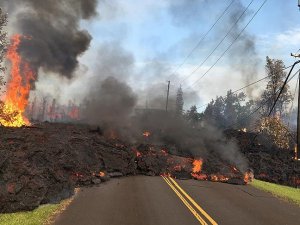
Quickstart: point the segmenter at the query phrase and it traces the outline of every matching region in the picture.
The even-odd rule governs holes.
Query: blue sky
[[[181,62],[231,1],[211,0],[207,1],[201,0],[146,0],[142,1],[128,0],[102,0],[98,8],[98,17],[90,21],[83,21],[81,26],[92,34],[93,40],[90,49],[81,58],[81,62],[90,69],[90,76],[94,76],[95,68],[93,71],[95,60],[101,60],[99,53],[99,48],[104,45],[117,45],[126,53],[134,58],[134,65],[131,74],[126,74],[128,77],[127,81],[136,90],[142,87],[146,87],[149,83],[158,84],[165,84],[168,77]],[[237,54],[230,51],[220,61],[196,86],[190,87],[215,61],[231,42],[230,38],[225,40],[220,47],[204,64],[201,68],[182,84],[186,92],[193,90],[198,94],[198,98],[193,98],[186,103],[200,105],[206,103],[217,95],[224,95],[228,89],[237,89],[264,76],[264,65],[266,56],[283,60],[287,66],[295,60],[288,55],[292,52],[296,52],[300,47],[300,13],[297,0],[268,0],[262,9],[246,30],[249,39],[254,41],[255,55],[258,64],[251,76],[245,79],[245,75],[233,61],[242,56],[244,64],[251,60],[252,55]],[[196,66],[200,64],[222,38],[231,26],[228,16],[235,9],[233,5],[200,46],[179,70],[177,75],[171,79],[172,84],[171,89],[173,95],[183,78],[190,74]],[[239,26],[239,30],[248,22],[252,14],[262,5],[263,0],[254,0],[247,12],[247,16]],[[266,84],[262,83],[251,95],[257,95],[259,91]],[[241,0],[242,5],[247,6],[252,0]],[[153,65],[160,65],[159,69],[149,68]],[[73,84],[73,90],[82,81]],[[234,49],[238,51],[239,45]],[[238,4],[238,0],[233,4]],[[165,90],[161,90],[163,95]]]
[[[115,9],[108,10],[101,2],[99,8],[99,17],[88,23],[84,23],[84,27],[92,33],[94,39],[93,47],[105,40],[119,39],[118,35],[122,35],[123,45],[134,53],[136,57],[141,58],[143,60],[148,57],[155,57],[160,53],[167,51],[183,39],[194,33],[199,34],[199,36],[207,30],[217,16],[224,10],[226,6],[232,0],[218,1],[222,3],[210,8],[210,18],[203,14],[202,20],[195,21],[177,26],[173,23],[170,13],[168,9],[169,1],[165,0],[159,1],[149,0],[143,1],[125,0],[127,1],[117,0],[112,0],[117,6],[116,12],[111,12]],[[297,28],[300,15],[296,0],[283,1],[281,0],[269,0],[247,29],[252,34],[258,37],[269,37],[270,41],[278,35]],[[250,8],[250,12],[256,10],[264,0],[255,0]],[[179,55],[174,59],[179,61],[186,55]],[[251,0],[242,0],[245,7]],[[194,42],[198,42],[196,36]],[[172,58],[170,60],[172,64]],[[105,14],[105,16],[100,15]]]

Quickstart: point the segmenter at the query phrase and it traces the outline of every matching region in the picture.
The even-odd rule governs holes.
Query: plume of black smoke
[[[230,63],[233,68],[241,73],[244,83],[248,84],[256,80],[258,70],[259,60],[256,48],[255,40],[255,36],[250,34],[246,31],[243,31],[236,43],[232,47],[230,53],[230,57],[228,57]],[[235,3],[233,11],[230,12],[228,23],[227,21],[228,26],[235,23],[238,18],[242,14],[245,9],[242,3],[239,1]],[[248,20],[249,15],[252,13],[248,11],[244,15],[236,26],[235,26],[230,35],[230,41],[234,41],[244,27]],[[251,86],[246,89],[247,96],[252,97],[252,93],[255,87]]]
[[[66,0],[62,1],[56,0],[9,0],[0,0],[0,4],[7,11],[14,22],[13,26],[15,31],[20,33],[30,38],[24,39],[20,47],[21,54],[30,62],[32,67],[36,69],[43,68],[46,72],[49,71],[71,78],[74,71],[78,65],[78,61],[77,57],[87,50],[90,44],[92,38],[88,32],[79,28],[79,24],[82,19],[89,19],[96,15],[97,0]]]
[[[109,125],[109,128],[119,128],[126,125],[129,120],[129,118],[132,114],[137,100],[136,96],[128,85],[124,83],[119,81],[113,77],[108,77],[103,80],[94,80],[94,84],[91,85],[89,94],[87,99],[88,99],[83,115],[88,123],[97,125],[101,125],[105,127]]]
[[[166,113],[165,111],[149,109],[138,117],[138,120],[136,125],[139,129],[140,135],[142,131],[148,130],[152,133],[151,139],[155,144],[166,145],[168,149],[177,154],[192,155],[196,158],[200,157],[204,159],[209,158],[213,155],[217,155],[217,156],[230,164],[235,165],[240,171],[245,172],[248,168],[248,163],[246,159],[240,151],[235,139],[228,140],[221,130],[209,124],[201,125],[202,124],[192,125],[184,118],[176,116],[171,112]]]
[[[132,54],[128,52],[121,46],[119,42],[113,42],[106,42],[101,45],[98,50],[97,54],[97,58],[94,67],[95,74],[99,75],[103,79],[109,77],[114,77],[119,80],[126,81],[130,80],[131,76],[133,73],[134,62],[134,58]]]

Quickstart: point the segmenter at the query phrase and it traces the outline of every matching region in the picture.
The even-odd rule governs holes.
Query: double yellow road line
[[[191,212],[199,222],[202,225],[209,225],[207,224],[217,225],[217,224],[201,207],[184,191],[178,184],[174,179],[168,176],[162,176],[162,177],[164,180],[170,187],[184,204]]]

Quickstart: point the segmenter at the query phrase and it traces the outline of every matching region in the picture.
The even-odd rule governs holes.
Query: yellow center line
[[[201,214],[205,216],[212,224],[213,225],[217,225],[217,222],[212,219],[196,202],[183,190],[173,178],[169,177],[169,178],[173,183],[181,192],[197,209],[201,212]]]
[[[200,223],[202,225],[207,225],[207,224],[203,219],[196,211],[187,201],[176,189],[172,184],[166,177],[162,176],[162,177],[165,181],[171,188],[176,194],[180,199],[192,213]]]

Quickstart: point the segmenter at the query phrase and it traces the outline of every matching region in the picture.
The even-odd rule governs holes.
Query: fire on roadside
[[[7,56],[6,54],[7,59],[10,63],[10,75],[6,87],[6,92],[3,100],[4,104],[1,107],[1,111],[0,124],[7,127],[20,127],[26,125],[30,125],[29,121],[25,115],[25,111],[28,104],[29,95],[31,88],[31,82],[35,79],[35,75],[28,62],[25,60],[23,58],[18,51],[23,37],[18,34],[12,37],[10,46],[8,47]]]
[[[192,177],[198,180],[207,180],[207,175],[205,174],[201,174],[201,172],[203,164],[203,159],[199,158],[201,159],[194,159],[193,163],[192,164],[193,166],[191,174]]]
[[[192,168],[193,173],[197,173],[201,172],[203,163],[203,160],[201,159],[195,159],[193,162],[193,170]]]
[[[253,172],[248,170],[248,172],[247,170],[244,174],[244,181],[246,184],[253,181],[254,177]]]

